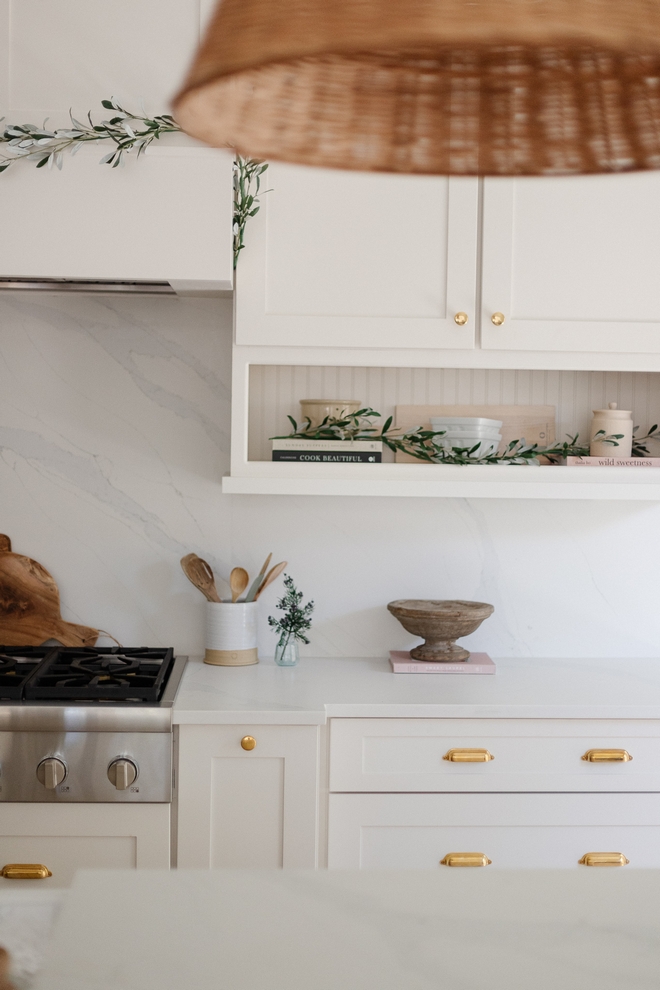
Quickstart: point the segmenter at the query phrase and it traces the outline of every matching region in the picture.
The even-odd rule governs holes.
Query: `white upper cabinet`
[[[530,179],[486,179],[484,185],[482,328],[483,348],[537,351],[660,353],[660,172],[610,176]],[[498,311],[506,317],[503,324],[496,327],[490,319]]]
[[[65,155],[62,171],[35,168],[35,162],[19,162],[0,175],[0,205],[4,231],[11,232],[0,241],[0,277],[170,281],[178,291],[204,292],[231,289],[233,283],[231,154],[206,147],[183,136],[174,134],[154,143],[140,162],[129,155],[124,169],[97,164],[111,148],[108,142],[85,147],[75,158]],[[95,123],[113,114],[101,107],[101,99],[116,98],[127,110],[152,115],[166,113],[199,41],[200,29],[209,12],[210,0],[125,0],[0,0],[0,114],[7,122],[41,124],[46,116],[51,127],[66,126],[69,108],[79,120],[91,109]]]
[[[316,169],[273,163],[265,174],[260,212],[248,223],[246,246],[240,257],[236,317],[236,343],[243,345],[267,345],[361,347],[473,348],[475,335],[478,180],[368,174]],[[460,312],[467,314],[467,324],[459,326],[453,318]]]

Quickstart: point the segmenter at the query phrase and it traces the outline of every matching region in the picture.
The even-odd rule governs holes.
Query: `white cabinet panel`
[[[400,719],[333,719],[331,723],[330,764],[330,791],[490,791],[660,791],[660,724],[650,721],[610,720]],[[452,762],[442,758],[452,749],[486,749],[494,759],[475,763]],[[633,759],[626,762],[591,762],[581,759],[591,749],[626,750]]]
[[[104,868],[122,869],[141,868],[169,869],[170,863],[170,806],[166,804],[129,806],[100,804],[59,805],[30,803],[8,803],[0,805],[0,866],[18,863],[38,863],[47,866],[53,876],[37,882],[47,887],[61,887],[69,885],[76,870]],[[27,881],[2,879],[0,887],[24,885]]]
[[[130,155],[123,169],[98,164],[104,147],[91,145],[65,161],[62,171],[33,168],[33,163],[19,163],[0,175],[0,206],[4,228],[13,232],[0,240],[0,277],[142,280],[172,281],[176,288],[230,289],[233,277],[231,155],[223,151],[194,147],[156,146],[139,160]],[[40,230],[37,237],[28,217],[34,217]]]
[[[314,726],[208,726],[186,725],[179,729],[178,846],[177,866],[185,868],[241,868],[315,867],[317,861],[317,818],[318,728]],[[256,738],[256,747],[248,752],[241,747],[241,739],[248,735]]]
[[[484,348],[538,351],[660,352],[660,282],[657,276],[660,265],[660,174],[654,172],[625,175],[528,179],[486,179],[484,184],[482,342]],[[505,324],[496,327],[490,320],[495,311],[505,315]]]
[[[300,346],[469,348],[474,347],[477,219],[477,180],[366,174],[314,169],[273,163],[265,174],[260,213],[250,221],[240,262],[240,285],[237,296],[236,339],[238,344],[271,344]],[[456,326],[453,316],[462,309],[470,319],[465,327]]]
[[[629,867],[660,867],[660,794],[613,795],[503,794],[331,794],[329,801],[329,867],[344,869],[439,869],[440,860],[449,852],[482,852],[493,862],[489,868],[576,868],[581,857],[588,852],[621,852],[630,860]]]
[[[11,57],[8,67],[8,92],[2,110],[67,111],[70,106],[78,117],[89,109],[100,109],[100,100],[114,96],[129,103],[128,109],[138,109],[138,100],[144,98],[148,112],[162,113],[184,74],[199,38],[200,0],[179,0],[164,5],[153,0],[56,0],[6,0],[0,11],[6,17],[0,25],[0,33],[8,35]]]

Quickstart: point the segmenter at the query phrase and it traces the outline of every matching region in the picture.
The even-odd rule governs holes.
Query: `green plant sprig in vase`
[[[314,603],[311,599],[307,604],[302,605],[303,593],[297,590],[291,576],[285,574],[284,578],[285,594],[277,603],[277,607],[285,613],[279,618],[268,616],[269,625],[280,635],[275,652],[275,662],[281,666],[293,666],[297,664],[299,659],[298,642],[309,643],[306,633],[311,627],[312,622],[311,617],[314,607]]]

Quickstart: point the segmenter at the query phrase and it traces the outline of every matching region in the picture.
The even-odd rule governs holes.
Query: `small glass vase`
[[[288,637],[282,636],[276,646],[274,659],[278,665],[289,667],[297,665],[299,661],[299,652],[298,643],[295,637],[290,636]]]

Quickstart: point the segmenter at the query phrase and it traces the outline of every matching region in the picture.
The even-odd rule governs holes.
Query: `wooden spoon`
[[[249,576],[247,571],[241,567],[236,567],[231,570],[229,582],[232,594],[232,603],[236,603],[240,595],[244,592],[248,585],[249,581]]]
[[[185,574],[194,586],[204,594],[208,601],[219,603],[221,600],[218,594],[212,569],[208,563],[194,553],[190,553],[181,559],[181,565]]]
[[[276,565],[270,570],[263,583],[256,594],[254,600],[258,599],[267,586],[277,579],[289,563],[285,561]]]
[[[245,598],[245,602],[249,602],[253,601],[260,587],[272,558],[272,553],[270,553],[264,563],[261,570],[253,582]]]

